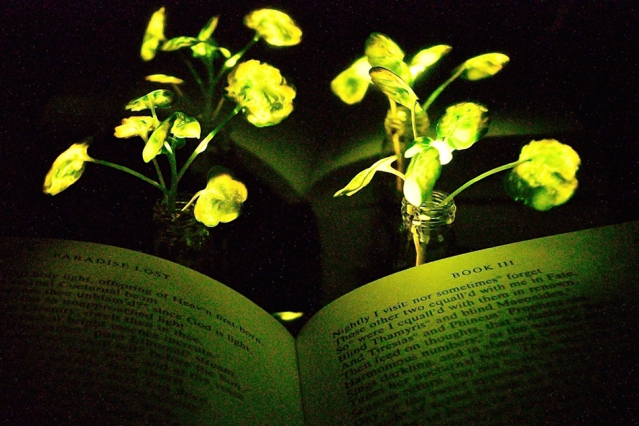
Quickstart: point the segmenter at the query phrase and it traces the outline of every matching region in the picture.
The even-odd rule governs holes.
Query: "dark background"
[[[359,106],[345,106],[330,93],[330,81],[362,53],[364,42],[372,31],[386,33],[410,56],[422,48],[443,43],[454,48],[427,82],[415,86],[422,99],[449,75],[450,70],[471,56],[494,51],[506,53],[512,62],[496,77],[478,82],[455,82],[431,109],[435,118],[449,103],[478,99],[494,113],[493,127],[483,142],[457,156],[441,175],[441,188],[450,191],[477,174],[515,159],[521,146],[534,138],[553,137],[570,144],[582,155],[579,192],[569,204],[547,213],[533,212],[505,198],[499,178],[492,179],[458,197],[457,241],[461,252],[558,233],[638,219],[637,170],[637,140],[639,116],[637,89],[638,6],[635,1],[393,1],[270,1],[58,1],[3,1],[0,40],[3,92],[0,131],[0,235],[54,237],[98,242],[149,252],[152,239],[151,207],[159,195],[154,189],[114,170],[89,166],[79,183],[54,198],[41,193],[42,181],[54,158],[70,145],[94,134],[91,156],[124,164],[151,173],[139,159],[141,146],[111,137],[113,127],[125,116],[123,104],[157,87],[144,84],[143,76],[169,70],[186,77],[188,73],[165,54],[146,64],[139,59],[139,45],[150,15],[164,4],[168,12],[166,36],[194,35],[213,14],[222,16],[214,38],[235,52],[253,36],[242,24],[242,18],[254,8],[271,7],[290,13],[305,33],[301,45],[285,49],[272,49],[260,43],[246,55],[276,65],[298,89],[294,113],[281,125],[264,131],[267,152],[270,138],[284,144],[304,161],[290,163],[294,178],[282,177],[249,153],[240,150],[237,157],[262,173],[241,175],[249,185],[249,199],[239,220],[211,230],[228,239],[233,270],[215,278],[227,282],[269,310],[301,310],[309,312],[353,288],[385,274],[379,267],[389,255],[379,223],[380,208],[371,189],[349,199],[334,200],[330,197],[356,173],[373,162],[368,154],[343,157],[362,139],[380,139],[386,104],[381,95],[372,91]],[[231,123],[232,135],[252,138],[256,133],[237,118]],[[204,184],[193,181],[194,191]]]

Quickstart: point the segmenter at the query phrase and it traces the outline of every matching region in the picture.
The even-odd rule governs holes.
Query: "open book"
[[[140,253],[97,244],[56,240],[0,239],[0,397],[3,419],[12,424],[170,424],[201,425],[474,424],[599,423],[603,421],[633,423],[639,419],[638,381],[639,361],[637,253],[639,223],[628,223],[512,244],[450,258],[392,275],[350,292],[314,315],[295,340],[271,315],[228,287],[181,266]]]

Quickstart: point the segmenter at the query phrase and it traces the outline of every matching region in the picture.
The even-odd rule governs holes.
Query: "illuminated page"
[[[593,424],[605,419],[612,424],[639,419],[637,400],[639,357],[637,259],[638,222],[517,243],[454,257],[395,274],[353,291],[321,310],[300,333],[297,343],[306,419],[308,425],[357,424],[401,425],[426,424]]]
[[[303,424],[296,357],[293,338],[276,320],[249,300],[224,285],[179,265],[132,251],[97,244],[52,240],[0,239],[0,396],[4,418],[15,424],[50,424],[55,421],[71,424],[178,424],[182,425]]]

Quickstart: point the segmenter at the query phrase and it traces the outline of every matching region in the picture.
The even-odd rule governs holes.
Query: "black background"
[[[150,222],[151,207],[159,195],[153,189],[115,171],[91,166],[77,184],[54,198],[41,193],[42,180],[54,158],[71,144],[96,134],[91,155],[139,167],[139,149],[133,143],[109,137],[113,127],[126,115],[122,107],[129,100],[149,91],[142,78],[164,67],[174,67],[167,56],[145,64],[139,58],[139,45],[150,15],[164,4],[168,14],[166,36],[194,35],[213,14],[222,16],[214,37],[233,51],[243,47],[253,34],[242,25],[242,17],[255,8],[274,7],[289,13],[304,31],[302,44],[286,49],[271,49],[260,43],[247,55],[276,65],[297,88],[296,109],[282,129],[305,129],[301,150],[323,162],[340,152],[366,129],[381,125],[386,104],[370,93],[362,104],[348,108],[331,95],[329,82],[363,52],[363,43],[373,30],[390,35],[409,55],[427,46],[444,43],[455,48],[432,81],[442,81],[453,66],[472,56],[493,51],[505,52],[512,61],[496,78],[474,83],[458,82],[445,92],[435,109],[465,98],[478,99],[504,116],[514,110],[534,126],[538,117],[551,117],[564,124],[567,137],[582,155],[581,190],[575,198],[576,208],[560,218],[567,224],[547,233],[637,219],[637,136],[639,116],[637,84],[638,7],[635,1],[420,1],[270,1],[76,1],[3,1],[0,32],[2,99],[0,133],[0,235],[69,238],[111,244],[149,252],[152,230]],[[234,249],[244,257],[237,264],[238,289],[269,310],[296,309],[313,310],[342,290],[322,296],[321,285],[326,286],[327,271],[338,257],[351,262],[358,254],[330,252],[316,216],[319,207],[357,171],[358,164],[337,178],[326,177],[293,203],[264,184],[251,192],[241,219],[214,232],[238,233]],[[484,153],[463,153],[458,164],[475,164],[470,160],[500,158],[498,145],[487,142]],[[524,125],[516,135],[510,134],[505,146],[517,148],[531,140]],[[523,219],[513,218],[512,231],[535,226],[531,215]],[[364,273],[345,287],[354,287],[376,277],[375,273]],[[426,84],[415,89],[422,94],[435,87]],[[477,201],[490,206],[492,197]],[[488,139],[499,140],[498,129]],[[483,247],[468,243],[469,250]],[[243,126],[238,119],[231,125]]]

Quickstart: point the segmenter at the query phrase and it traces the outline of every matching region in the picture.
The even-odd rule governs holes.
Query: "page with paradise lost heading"
[[[131,251],[97,244],[56,240],[0,239],[0,395],[3,421],[13,424],[177,424],[183,425],[303,424],[296,355],[292,336],[270,315],[236,292],[198,273],[161,259]]]
[[[628,223],[512,244],[441,260],[389,276],[355,290],[324,308],[309,321],[298,337],[297,345],[307,425],[360,424],[371,425],[458,424],[590,424],[594,423],[635,424],[639,419],[639,358],[638,259],[639,223]]]

